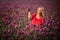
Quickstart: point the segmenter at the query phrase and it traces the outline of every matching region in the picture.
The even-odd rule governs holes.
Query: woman
[[[37,13],[35,14],[30,12],[30,10],[28,10],[28,19],[30,20],[30,24],[33,24],[38,25],[37,29],[38,28],[40,28],[40,25],[44,23],[44,12],[43,14],[44,8],[43,7],[39,7],[37,10]],[[31,32],[34,28],[32,25],[30,25],[30,30]]]

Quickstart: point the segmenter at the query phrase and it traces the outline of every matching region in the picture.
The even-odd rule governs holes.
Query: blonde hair
[[[43,12],[39,15],[43,17],[44,15],[44,7],[39,7],[38,6],[38,10],[40,8],[42,11]]]
[[[43,11],[44,11],[44,7],[38,7],[39,10],[39,8]]]

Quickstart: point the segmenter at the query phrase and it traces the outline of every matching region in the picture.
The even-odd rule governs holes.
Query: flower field
[[[32,32],[29,31],[29,26],[30,26],[29,20],[27,19],[27,9],[30,8],[32,12],[36,12],[36,9],[38,6],[37,4],[35,5],[35,4],[27,4],[27,5],[26,4],[22,4],[18,2],[2,2],[0,3],[0,40],[58,40],[60,36],[59,30],[60,31],[60,29],[59,29],[59,23],[60,23],[60,20],[59,20],[59,14],[56,13],[55,12],[51,13],[45,10],[45,12],[46,14],[45,14],[45,23],[43,25],[40,25],[40,29],[39,30],[36,28]],[[30,7],[29,5],[31,5]],[[33,6],[32,8],[31,6]],[[27,30],[25,30],[26,28]],[[58,16],[57,16],[58,15]],[[37,26],[37,25],[36,25]]]

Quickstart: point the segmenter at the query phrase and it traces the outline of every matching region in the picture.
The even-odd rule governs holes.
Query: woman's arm
[[[31,13],[29,8],[28,10],[28,19],[32,18],[31,17]]]
[[[28,9],[28,20],[32,20],[35,16],[35,14],[30,12],[30,9]]]

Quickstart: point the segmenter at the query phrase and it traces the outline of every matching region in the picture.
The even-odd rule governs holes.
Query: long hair
[[[40,12],[40,16],[43,17],[44,17],[44,12]]]
[[[40,16],[43,17],[44,17],[44,7],[38,7],[41,8],[42,12],[40,12]]]

